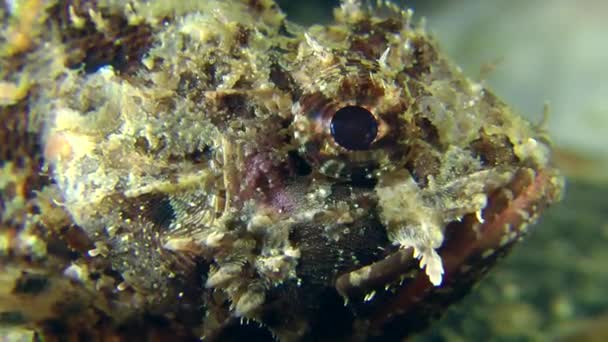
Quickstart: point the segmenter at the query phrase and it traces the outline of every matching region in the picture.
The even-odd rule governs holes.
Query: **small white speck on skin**
[[[482,255],[481,255],[484,259],[489,257],[493,255],[494,253],[495,255],[496,250],[494,249],[488,249],[484,251],[483,251]]]
[[[87,254],[92,257],[95,257],[101,255],[101,253],[99,249],[95,248],[90,250],[89,250]]]
[[[82,267],[76,264],[73,263],[65,269],[63,273],[65,276],[73,280],[78,281],[82,281],[83,277],[84,271]]]
[[[112,79],[115,75],[115,73],[113,68],[111,65],[107,65],[100,68],[99,68],[97,72],[106,79],[108,80]]]
[[[375,296],[376,295],[376,291],[373,291],[365,295],[364,300],[366,302],[368,302],[372,300]]]
[[[508,236],[504,235],[501,238],[500,243],[499,241],[499,246],[502,247],[506,245],[506,244],[510,242],[510,240]]]
[[[388,56],[390,52],[390,47],[387,47],[378,60],[380,67],[385,67],[388,65],[386,64]]]
[[[485,221],[482,216],[482,210],[478,210],[477,212],[476,210],[475,216],[476,214],[476,219],[477,219],[479,223],[484,223]]]

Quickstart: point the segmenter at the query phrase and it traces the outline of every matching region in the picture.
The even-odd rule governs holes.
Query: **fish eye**
[[[331,120],[330,127],[331,134],[335,142],[339,145],[349,150],[368,150],[376,138],[378,133],[378,123],[374,115],[367,109],[363,107],[350,105],[341,108],[335,112]]]

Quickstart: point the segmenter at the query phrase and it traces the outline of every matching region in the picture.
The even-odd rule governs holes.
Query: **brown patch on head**
[[[140,136],[136,138],[134,143],[134,147],[136,151],[142,154],[145,154],[150,152],[150,144],[149,140],[146,137]]]
[[[380,58],[382,54],[388,47],[388,43],[385,36],[383,32],[374,32],[368,35],[355,36],[351,39],[350,50],[353,52],[357,52],[363,56],[364,58],[372,60]]]
[[[429,119],[417,113],[413,118],[404,125],[402,134],[408,138],[411,142],[420,142],[435,150],[441,149],[441,143],[438,129],[433,125]]]
[[[179,79],[176,90],[176,94],[195,103],[202,103],[204,100],[204,95],[206,91],[215,89],[218,83],[216,76],[216,70],[217,66],[211,62],[204,62],[201,66],[193,68],[194,69],[184,71],[179,74]]]
[[[429,119],[420,115],[414,116],[415,130],[414,135],[418,138],[425,141],[433,146],[439,146],[440,144],[439,133],[437,129],[431,122]]]
[[[77,226],[72,225],[62,228],[59,238],[64,241],[69,249],[81,253],[85,253],[90,249],[94,248],[94,244],[90,238],[83,229]]]
[[[29,273],[24,272],[21,276],[17,281],[15,286],[12,292],[17,295],[38,295],[48,289],[50,284],[49,280],[47,276],[43,274]]]
[[[20,163],[19,160],[26,156],[31,155],[37,152],[39,148],[37,139],[39,138],[30,132],[28,116],[29,116],[29,110],[27,102],[23,101],[15,105],[9,106],[0,106],[0,161],[4,162],[9,161]]]
[[[275,84],[278,89],[286,93],[290,93],[293,101],[300,97],[301,90],[297,86],[293,78],[290,73],[285,70],[281,65],[277,63],[273,63],[270,67],[269,77],[271,81]]]
[[[344,78],[339,89],[339,96],[346,99],[357,99],[357,104],[362,105],[373,105],[382,99],[385,93],[383,87],[368,77],[362,77],[360,78]]]
[[[315,92],[317,93],[307,94],[301,97],[299,103],[303,114],[312,119],[320,119],[318,120],[328,119],[332,115],[335,110],[334,106],[331,101],[324,96],[321,92]]]
[[[201,149],[197,149],[180,155],[174,154],[170,154],[167,159],[169,163],[173,164],[178,163],[188,162],[192,164],[197,165],[211,162],[213,152],[211,146],[205,146]],[[153,151],[148,151],[149,153],[152,152],[153,154]]]
[[[248,6],[257,12],[261,12],[265,10],[266,8],[266,6],[262,0],[248,0]]]
[[[177,104],[176,102],[176,98],[173,96],[167,96],[163,97],[160,97],[156,99],[155,104],[156,108],[154,109],[159,113],[174,113]]]
[[[389,17],[380,22],[376,23],[376,27],[381,29],[386,32],[393,33],[399,33],[404,27],[404,23],[402,20],[395,18]]]
[[[239,24],[236,31],[235,38],[235,39],[241,47],[245,47],[249,44],[249,40],[251,35],[251,30]]]
[[[4,166],[7,162],[11,162],[18,172],[23,175],[22,182],[18,186],[20,190],[19,194],[24,196],[29,199],[35,196],[34,190],[39,190],[49,182],[48,178],[41,172],[43,161],[39,135],[33,132],[35,128],[31,126],[29,109],[27,103],[23,101],[15,105],[9,106],[0,106],[0,167]]]
[[[220,97],[219,103],[221,108],[225,108],[227,112],[231,114],[239,117],[246,116],[250,116],[250,111],[247,105],[247,97],[243,94],[235,93],[230,94],[226,94]]]
[[[103,66],[110,65],[116,70],[123,73],[131,73],[141,65],[141,58],[151,45],[152,41],[152,28],[147,24],[131,25],[123,14],[111,13],[106,9],[99,7],[93,2],[70,1],[69,4],[61,3],[51,7],[48,11],[50,26],[58,26],[62,42],[66,45],[67,58],[66,66],[72,68],[84,67],[85,72],[94,72]],[[93,13],[101,13],[105,26],[102,33],[88,14]],[[71,21],[70,7],[76,15],[84,19],[83,27],[75,27]]]
[[[386,17],[380,13],[380,17],[374,17],[373,20],[370,16],[366,16],[358,19],[353,25],[353,32],[360,34],[364,34],[379,31],[383,31],[387,32],[396,33],[400,32],[404,27],[403,18],[393,15],[396,13],[383,13],[388,14]]]
[[[179,80],[176,91],[177,94],[183,97],[193,99],[200,98],[200,94],[201,86],[202,81],[198,73],[188,70],[183,72],[179,76]]]
[[[425,187],[428,182],[428,176],[435,176],[438,174],[441,163],[436,151],[430,146],[424,143],[416,143],[411,149],[405,166],[410,172],[416,181],[421,187]]]
[[[254,118],[255,114],[252,103],[247,94],[240,92],[217,92],[208,95],[209,103],[213,105],[212,115],[208,116],[213,124],[219,127],[225,127],[235,120],[242,122],[245,120]]]
[[[360,35],[369,34],[373,29],[373,25],[370,19],[371,18],[362,18],[362,19],[356,22],[353,26],[353,32],[356,34]]]
[[[513,145],[505,135],[489,135],[484,132],[481,132],[480,137],[471,143],[470,147],[474,154],[479,157],[483,164],[488,166],[509,165],[516,163],[519,161],[513,150]]]
[[[404,70],[409,76],[415,79],[419,78],[423,74],[430,73],[432,65],[437,64],[438,54],[435,47],[428,40],[421,37],[417,37],[412,41],[413,55],[413,59],[410,66],[406,67]]]

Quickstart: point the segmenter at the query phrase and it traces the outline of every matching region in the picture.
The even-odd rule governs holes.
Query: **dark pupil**
[[[349,150],[364,150],[369,149],[371,144],[376,137],[378,130],[378,126],[375,117],[365,108],[357,106],[346,106],[337,111],[333,116],[330,127],[331,133],[336,143]]]

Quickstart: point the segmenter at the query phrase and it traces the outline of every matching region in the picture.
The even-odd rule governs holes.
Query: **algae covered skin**
[[[23,187],[28,174],[49,175],[27,191],[2,191],[3,219],[0,261],[6,275],[0,280],[0,321],[33,327],[48,335],[93,334],[101,338],[139,336],[161,339],[171,336],[225,340],[246,334],[284,341],[338,339],[359,340],[403,338],[419,330],[461,296],[519,239],[543,208],[559,199],[564,181],[550,165],[550,149],[543,132],[517,116],[481,84],[468,79],[438,50],[437,45],[407,11],[385,2],[369,6],[350,0],[335,9],[335,22],[326,26],[300,27],[287,21],[273,1],[202,1],[168,5],[164,1],[130,2],[23,1],[2,11],[6,20],[2,87],[12,91],[2,97],[2,115],[24,129],[2,128],[3,139],[12,144],[33,140],[19,156],[3,149],[2,187]]]

